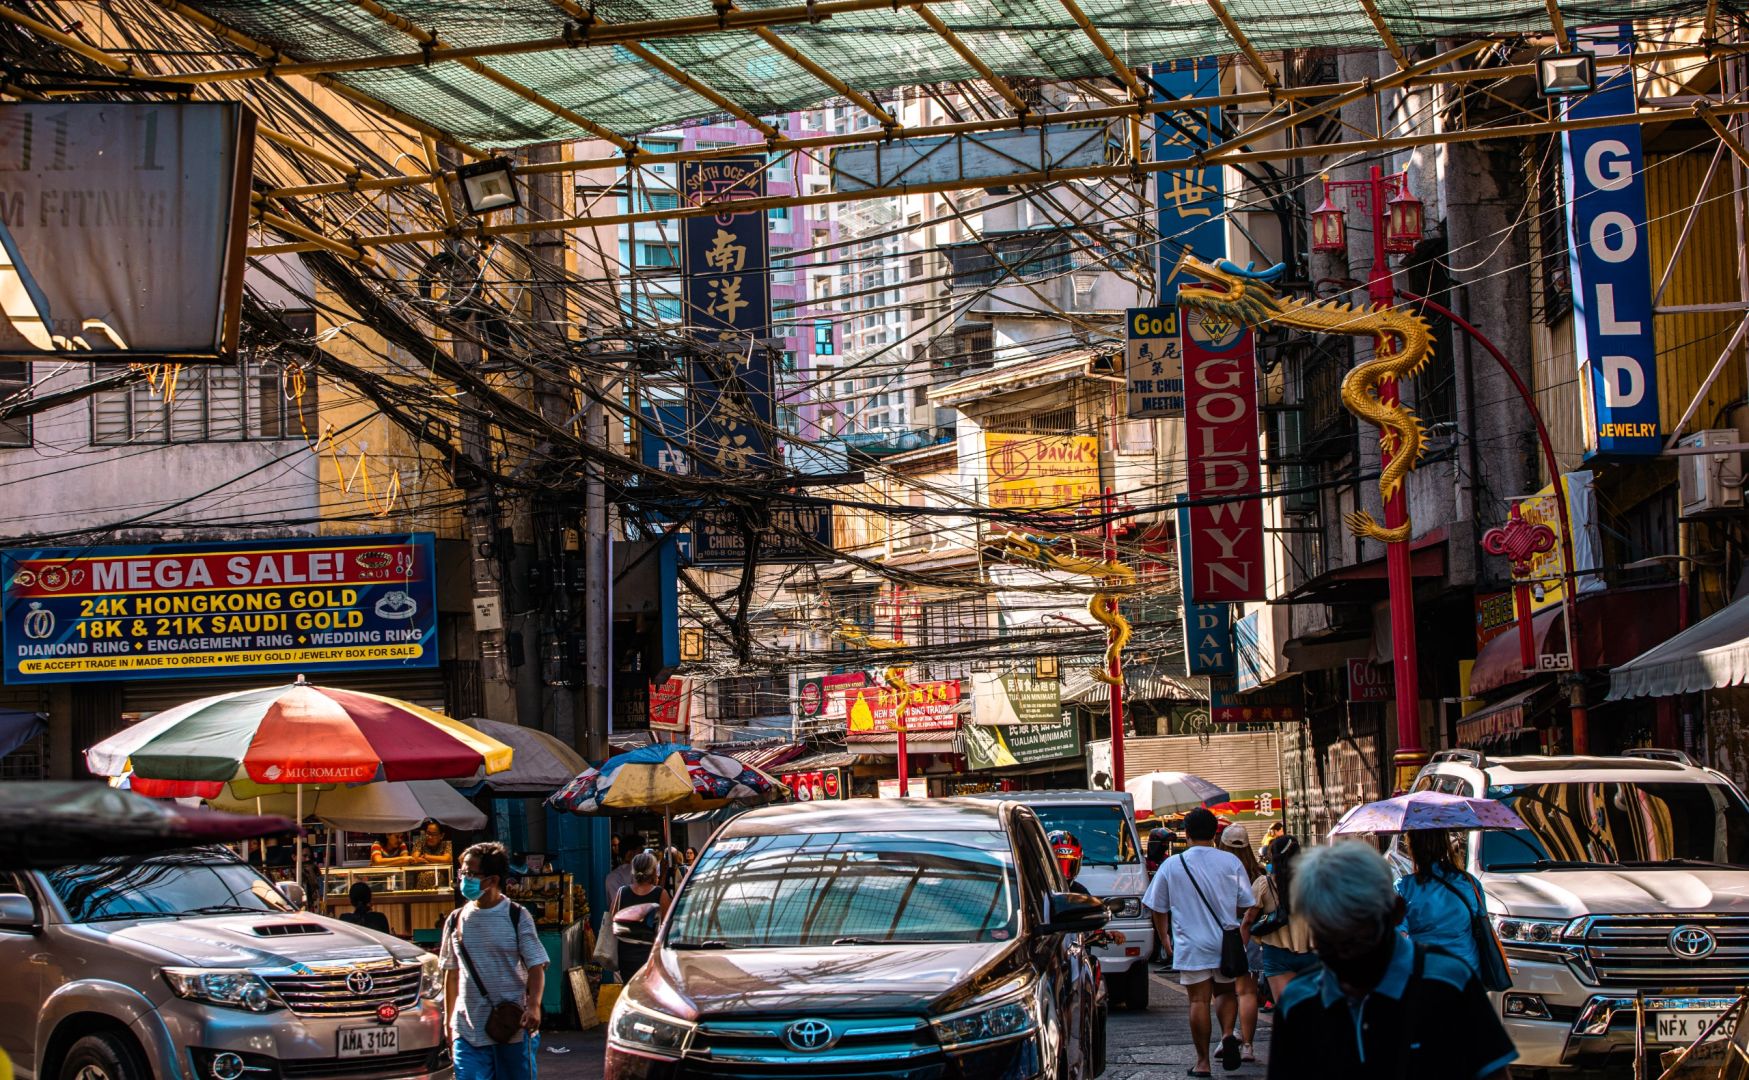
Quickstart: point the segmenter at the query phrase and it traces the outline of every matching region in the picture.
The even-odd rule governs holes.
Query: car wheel
[[[82,1037],[73,1044],[62,1065],[59,1076],[60,1080],[150,1080],[149,1072],[140,1063],[134,1049],[125,1037],[113,1033],[103,1032]]]
[[[1136,1011],[1145,1011],[1149,1008],[1150,982],[1148,967],[1145,962],[1138,961],[1120,976],[1108,980],[1114,1001],[1125,1008]]]

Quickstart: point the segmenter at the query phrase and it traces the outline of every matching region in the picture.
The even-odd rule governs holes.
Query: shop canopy
[[[1610,701],[1641,697],[1661,697],[1740,685],[1749,680],[1749,597],[1739,600],[1616,668],[1611,674]]]
[[[993,76],[1051,80],[1114,75],[1107,49],[1125,68],[1243,53],[1260,65],[1260,54],[1286,49],[1380,48],[1388,31],[1399,50],[1464,34],[1548,33],[1552,5],[1540,0],[1083,0],[585,0],[403,0],[338,5],[330,0],[199,0],[175,7],[211,19],[228,41],[246,50],[245,62],[277,73],[315,73],[466,142],[508,147],[611,133],[623,137],[709,116],[768,116],[818,104],[849,89],[860,96],[889,89]],[[1706,5],[1665,0],[1566,1],[1558,5],[1574,26],[1702,10]]]

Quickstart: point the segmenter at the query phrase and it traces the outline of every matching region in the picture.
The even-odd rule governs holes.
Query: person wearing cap
[[[1234,980],[1234,988],[1237,999],[1237,1025],[1230,1034],[1236,1035],[1242,1043],[1242,1062],[1255,1062],[1253,1046],[1260,1008],[1259,987],[1255,973],[1261,970],[1261,945],[1251,940],[1247,932],[1245,937],[1247,957],[1251,972]],[[1244,825],[1236,822],[1227,825],[1220,834],[1219,846],[1230,852],[1242,863],[1246,881],[1255,883],[1262,875],[1262,869],[1251,846],[1248,832]]]
[[[1220,973],[1223,934],[1227,929],[1239,927],[1239,914],[1256,903],[1241,860],[1214,845],[1219,825],[1213,813],[1199,806],[1184,815],[1183,830],[1189,846],[1163,863],[1144,895],[1143,904],[1152,912],[1157,935],[1174,961],[1180,983],[1186,987],[1190,1000],[1189,1019],[1196,1061],[1187,1072],[1190,1077],[1210,1077],[1211,1010],[1217,1013],[1221,1032],[1231,1033],[1237,1012],[1232,979]],[[1222,1067],[1230,1072],[1241,1065],[1243,1044],[1238,1036],[1225,1033],[1218,1046]]]

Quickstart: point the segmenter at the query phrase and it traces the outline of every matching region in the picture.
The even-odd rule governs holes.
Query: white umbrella
[[[305,810],[330,825],[351,832],[380,833],[409,832],[428,818],[455,829],[471,831],[483,828],[487,817],[445,781],[438,780],[381,782],[304,793]],[[228,793],[209,801],[214,808],[254,814],[258,805],[270,813],[294,809],[291,793],[271,795],[258,799],[238,799]]]
[[[1137,816],[1159,816],[1188,810],[1195,807],[1230,802],[1230,793],[1213,783],[1193,774],[1168,771],[1156,771],[1130,778],[1125,784],[1125,790],[1134,795]]]

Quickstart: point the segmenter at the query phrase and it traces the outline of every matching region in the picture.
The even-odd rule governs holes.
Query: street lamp
[[[511,163],[507,158],[495,158],[462,165],[456,169],[468,213],[474,217],[487,212],[519,206],[521,202]]]
[[[1537,79],[1539,95],[1546,98],[1580,95],[1594,91],[1598,87],[1595,60],[1591,53],[1580,51],[1568,53],[1554,53],[1537,58]]]
[[[1330,197],[1329,182],[1326,177],[1323,201],[1312,213],[1313,250],[1319,253],[1332,254],[1347,253],[1347,243],[1344,211],[1333,203]]]

